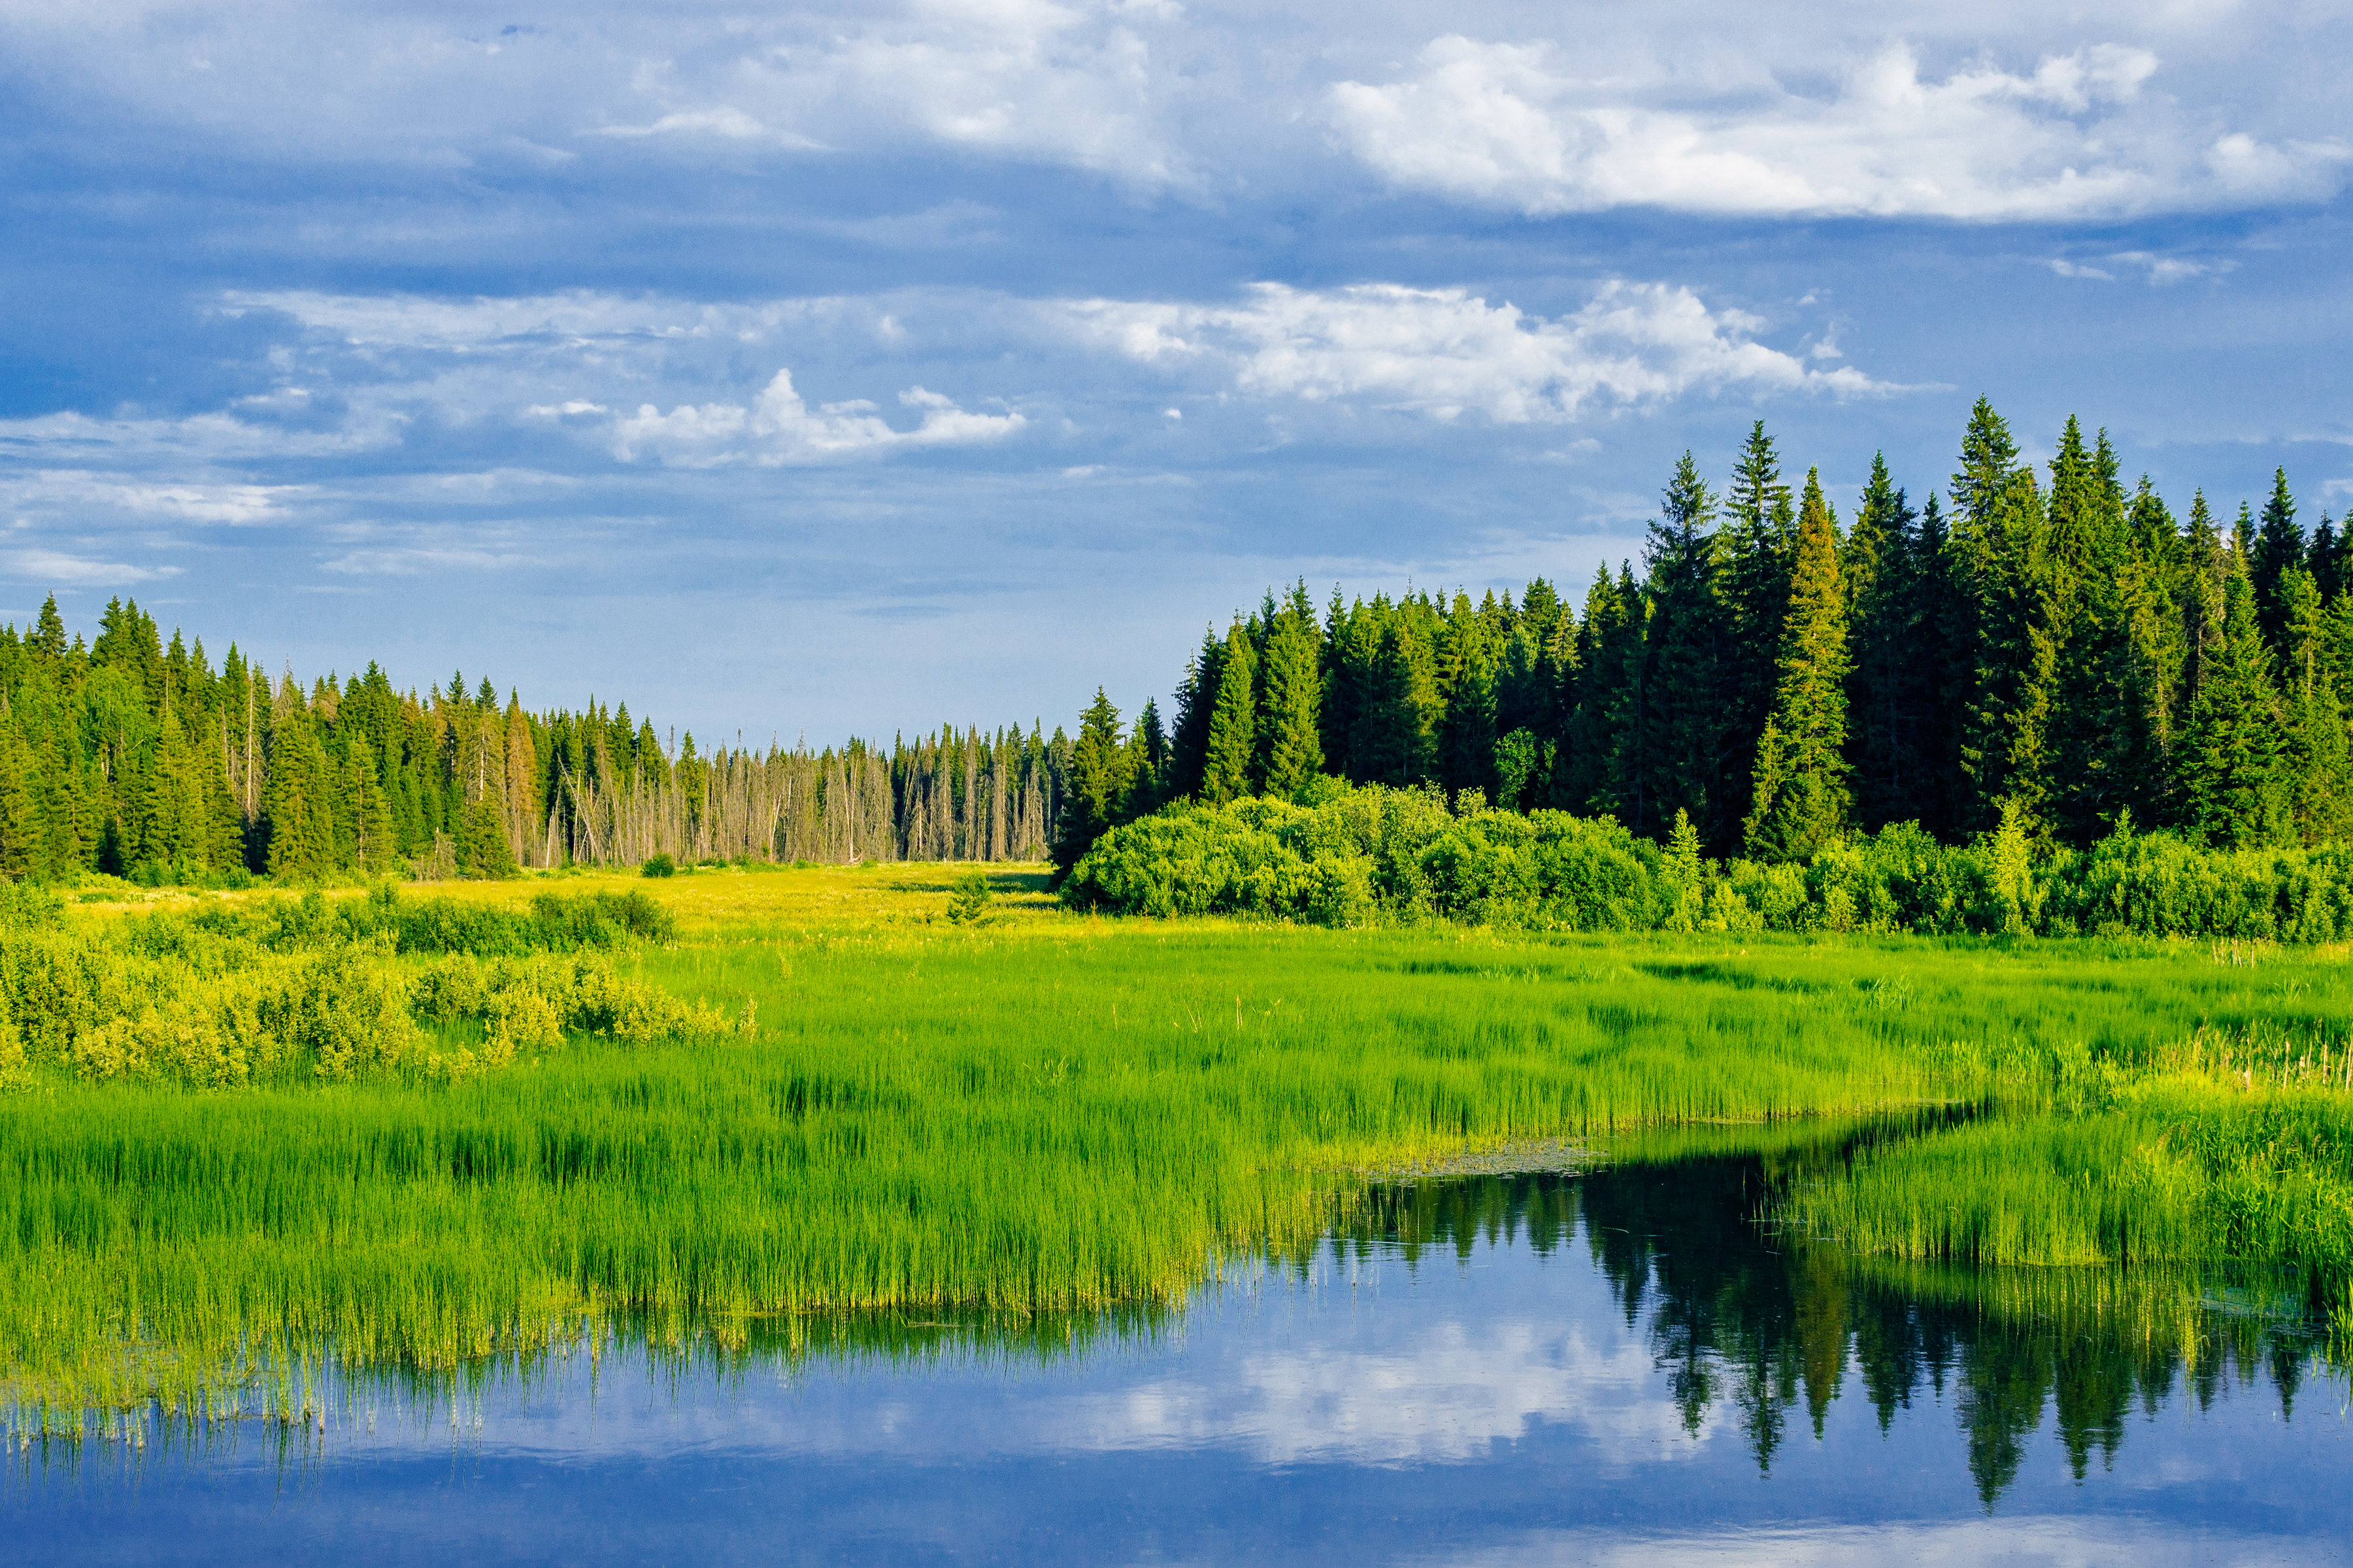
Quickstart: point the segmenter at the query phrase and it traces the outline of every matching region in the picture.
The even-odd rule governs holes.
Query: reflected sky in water
[[[289,1440],[249,1423],[208,1436],[21,1451],[0,1502],[0,1530],[24,1562],[600,1562],[1555,1563],[2337,1563],[2353,1556],[2353,1436],[2346,1383],[2290,1325],[2218,1310],[2167,1341],[2128,1309],[2017,1310],[1849,1266],[1824,1248],[1778,1248],[1753,1226],[1758,1163],[1718,1160],[1653,1171],[1474,1184],[1405,1194],[1310,1268],[1227,1279],[1172,1321],[1051,1355],[938,1330],[931,1354],[701,1357],[679,1365],[612,1343],[447,1398],[356,1386],[333,1404],[325,1431]]]

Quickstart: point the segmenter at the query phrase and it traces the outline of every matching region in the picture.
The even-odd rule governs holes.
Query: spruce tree
[[[1756,748],[1775,700],[1778,674],[1777,666],[1793,566],[1795,524],[1788,485],[1782,482],[1776,446],[1760,420],[1754,423],[1725,492],[1723,531],[1718,542],[1722,598],[1726,609],[1721,707],[1728,742],[1715,787],[1719,800],[1711,816],[1719,823],[1743,823],[1749,812]]]
[[[33,759],[16,724],[0,719],[0,875],[14,880],[41,874],[46,858],[43,826],[39,820],[37,797],[27,780]]]
[[[2338,531],[2328,514],[2325,510],[2314,533],[2307,555],[2308,564],[2325,605],[2333,605],[2344,590],[2347,574],[2347,537]]]
[[[1210,721],[1200,798],[1210,804],[1223,804],[1250,794],[1256,729],[1256,651],[1248,624],[1237,616],[1226,641],[1218,693]]]
[[[1265,757],[1261,784],[1264,793],[1288,799],[1323,772],[1322,709],[1324,679],[1322,638],[1302,589],[1291,603],[1279,609],[1268,637],[1259,709],[1259,741]]]
[[[1717,784],[1727,741],[1723,705],[1725,608],[1719,593],[1714,498],[1687,449],[1662,495],[1660,518],[1651,522],[1645,550],[1650,611],[1643,650],[1647,667],[1641,685],[1644,761],[1648,768],[1645,826],[1684,814],[1708,842],[1723,847],[1731,825],[1716,819],[1723,802]]]
[[[2129,810],[2137,822],[2166,826],[2171,806],[2172,752],[2183,717],[2182,689],[2187,654],[2180,605],[2185,554],[2180,535],[2168,510],[2145,475],[2133,499],[2128,518],[2128,563],[2120,575],[2126,621],[2123,689],[2125,741],[2115,794],[2120,810]]]
[[[1210,728],[1225,659],[1224,642],[1212,631],[1205,632],[1201,648],[1189,665],[1177,694],[1177,717],[1171,739],[1166,789],[1170,798],[1193,797],[1199,793],[1207,767]]]
[[[1839,571],[1836,525],[1814,473],[1810,471],[1801,505],[1774,710],[1758,742],[1752,808],[1743,832],[1746,851],[1760,858],[1803,861],[1839,840],[1852,812],[1846,756],[1847,605]]]
[[[1451,793],[1475,788],[1491,796],[1495,793],[1494,751],[1498,737],[1498,669],[1493,617],[1472,608],[1466,595],[1458,594],[1440,629],[1442,651],[1437,661],[1441,707],[1438,775]]]
[[[1629,600],[1603,563],[1588,591],[1571,658],[1575,677],[1564,685],[1561,740],[1556,752],[1553,805],[1572,812],[1603,814],[1619,807],[1610,784],[1619,744],[1613,722],[1624,705],[1621,694],[1627,666],[1626,651],[1636,637]]]
[[[1912,816],[1939,839],[1949,841],[1960,836],[1966,804],[1963,719],[1976,682],[1977,634],[1970,601],[1964,590],[1964,566],[1947,526],[1940,496],[1932,489],[1921,510],[1913,574],[1914,607],[1909,617],[1917,629],[1916,684],[1905,696],[1918,741],[1922,770],[1913,793]]]
[[[1847,590],[1850,619],[1849,744],[1858,820],[1868,829],[1930,816],[1923,792],[1929,780],[1921,721],[1933,698],[1936,659],[1924,642],[1924,606],[1915,519],[1904,490],[1894,484],[1883,452],[1875,455],[1858,513],[1841,554],[1841,575]]]
[[[2037,610],[2042,635],[2055,648],[2055,678],[2048,742],[2050,820],[2058,836],[2081,847],[2104,835],[2119,812],[2129,807],[2135,780],[2129,771],[2137,730],[2132,637],[2137,567],[2114,448],[2103,429],[2094,450],[2085,451],[2078,421],[2070,416],[2051,468],[2048,550]]]
[[[2274,484],[2255,533],[2250,574],[2259,619],[2268,647],[2276,654],[2284,651],[2288,608],[2284,599],[2283,580],[2286,573],[2306,568],[2306,540],[2295,520],[2295,507],[2282,468],[2275,470]]]
[[[2283,718],[2269,653],[2263,641],[2245,558],[2235,550],[2230,552],[2221,620],[2190,709],[2189,721],[2179,750],[2184,826],[2210,844],[2236,848],[2276,845],[2287,836],[2288,826],[2281,771]]]
[[[1122,743],[1121,716],[1102,688],[1082,717],[1080,734],[1075,743],[1064,741],[1058,731],[1056,740],[1067,749],[1067,781],[1051,847],[1058,879],[1068,872],[1104,832],[1117,823],[1119,806],[1133,782],[1126,773],[1127,752]]]
[[[2302,567],[2289,567],[2281,574],[2280,595],[2284,613],[2281,688],[2286,726],[2281,767],[2294,836],[2306,845],[2339,842],[2353,835],[2353,756],[2349,756],[2346,714],[2331,673],[2329,615],[2313,576]]]
[[[1436,687],[1435,660],[1408,605],[1401,604],[1384,628],[1367,680],[1357,748],[1366,781],[1403,787],[1433,778],[1437,771],[1438,731],[1442,711]]]

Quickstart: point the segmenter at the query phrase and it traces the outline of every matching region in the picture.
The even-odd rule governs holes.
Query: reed
[[[1109,922],[1045,908],[1033,882],[998,873],[996,922],[950,922],[951,875],[934,867],[876,871],[702,871],[651,889],[682,934],[598,961],[731,1026],[680,1044],[580,1037],[462,1081],[398,1072],[269,1082],[227,1093],[47,1073],[0,1100],[0,1366],[18,1400],[68,1406],[163,1396],[189,1401],[322,1344],[349,1362],[440,1366],[526,1349],[584,1324],[628,1320],[659,1341],[890,1310],[1029,1319],[1180,1301],[1208,1269],[1239,1258],[1300,1257],[1365,1190],[1358,1170],[1526,1137],[1612,1138],[1932,1104],[2047,1106],[2076,1102],[2200,1030],[2353,1026],[2353,1000],[2330,963],[2290,951],[2258,967],[2217,964],[2204,947],[2116,942],[1512,934],[1440,927],[1346,932],[1213,921]]]

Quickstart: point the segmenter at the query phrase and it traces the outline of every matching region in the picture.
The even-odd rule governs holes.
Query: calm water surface
[[[609,1342],[449,1393],[353,1385],[331,1400],[323,1431],[224,1422],[195,1440],[149,1423],[145,1441],[20,1448],[0,1499],[0,1537],[14,1563],[843,1562],[848,1563],[2339,1563],[2353,1555],[2353,1432],[2347,1384],[2297,1326],[2243,1295],[2215,1299],[2186,1338],[2130,1310],[2002,1311],[1943,1284],[1862,1274],[1825,1248],[1778,1248],[1753,1226],[1757,1163],[1721,1160],[1658,1170],[1458,1184],[1401,1194],[1398,1212],[1297,1269],[1226,1280],[1176,1317],[1042,1351],[952,1328],[893,1327],[916,1351],[663,1358]]]

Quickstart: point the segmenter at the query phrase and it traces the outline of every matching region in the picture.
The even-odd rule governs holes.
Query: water
[[[892,1350],[655,1355],[616,1339],[448,1388],[370,1379],[327,1398],[323,1426],[222,1422],[195,1436],[147,1417],[99,1440],[20,1447],[0,1497],[0,1533],[13,1563],[524,1562],[1567,1563],[1985,1562],[2342,1563],[2353,1540],[2353,1429],[2346,1379],[2274,1297],[2079,1275],[2043,1287],[1862,1271],[1826,1247],[1779,1247],[1753,1226],[1760,1163],[1730,1161],[1411,1189],[1307,1267],[1227,1279],[1176,1317],[1039,1344],[951,1327],[878,1325]]]

